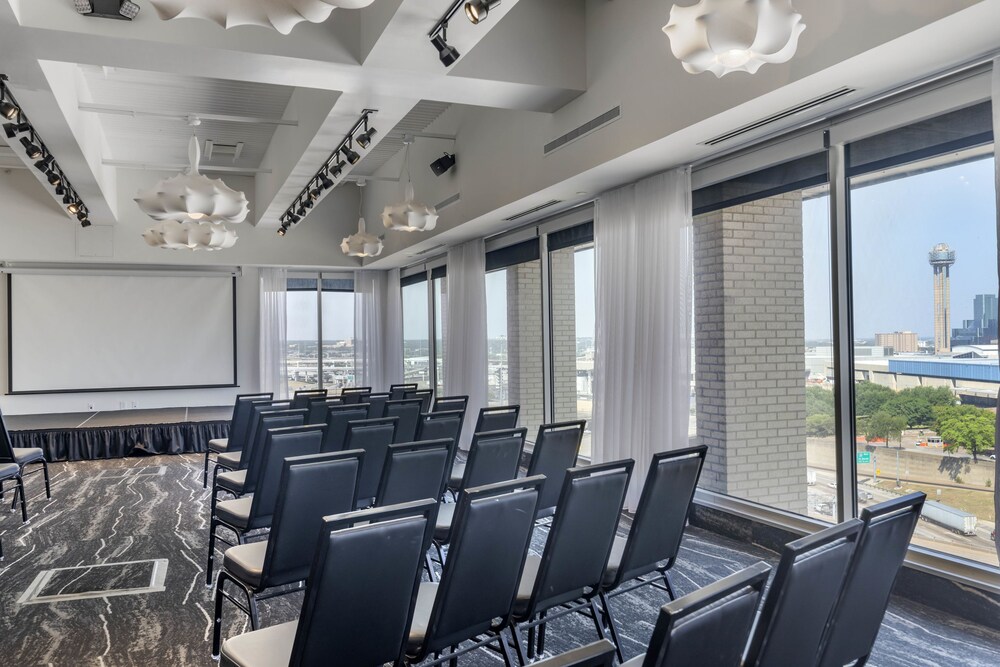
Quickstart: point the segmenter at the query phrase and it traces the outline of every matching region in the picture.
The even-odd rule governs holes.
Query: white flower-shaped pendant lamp
[[[243,25],[252,25],[272,28],[283,34],[288,34],[299,23],[304,21],[319,23],[326,21],[335,8],[356,9],[370,5],[375,0],[150,0],[161,20],[180,18],[195,18],[212,21],[227,29]]]
[[[791,59],[796,52],[799,36],[805,28],[801,15],[794,10],[790,0],[700,0],[697,4],[687,7],[674,5],[663,31],[670,40],[672,52],[682,63],[685,70],[691,73],[712,72],[719,78],[731,72],[742,71],[754,74],[764,63],[783,63]]]
[[[418,231],[429,231],[434,229],[438,218],[438,214],[435,207],[414,202],[414,190],[410,176],[408,157],[412,138],[405,138],[406,150],[404,158],[406,175],[405,200],[399,204],[385,206],[382,215],[382,222],[386,229],[411,232]]]
[[[374,257],[380,255],[383,250],[383,243],[381,238],[375,235],[367,233],[365,219],[360,214],[363,209],[363,190],[365,183],[362,179],[358,182],[359,192],[359,217],[357,233],[347,236],[342,240],[341,249],[344,254],[353,257]]]

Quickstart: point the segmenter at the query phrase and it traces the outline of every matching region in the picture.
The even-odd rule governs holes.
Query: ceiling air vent
[[[461,193],[457,193],[438,203],[435,208],[440,211],[460,201],[461,197]]]
[[[544,145],[544,154],[547,155],[567,145],[572,142],[590,134],[603,127],[619,119],[621,115],[621,111],[620,106],[616,106],[608,111],[585,123],[548,143]]]
[[[209,160],[226,156],[231,157],[234,164],[240,157],[244,148],[244,142],[238,142],[234,144],[221,143],[210,140],[206,140],[204,146],[204,159]]]
[[[784,119],[814,108],[831,101],[856,92],[855,88],[843,87],[821,96],[781,111],[765,118],[702,142],[702,145],[714,146]]]
[[[506,222],[514,221],[560,203],[563,200],[551,200],[547,202],[504,219]]]
[[[407,255],[409,257],[417,257],[425,255],[430,253],[435,252],[446,247],[445,244],[438,244],[429,248]]]

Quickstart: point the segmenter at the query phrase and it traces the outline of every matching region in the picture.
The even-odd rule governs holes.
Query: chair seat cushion
[[[298,621],[292,621],[236,636],[225,640],[221,648],[221,665],[228,667],[287,667],[290,662]]]
[[[438,582],[420,582],[416,603],[407,641],[407,653],[414,653],[419,649],[425,639],[428,625],[438,588]]]
[[[244,469],[231,471],[219,474],[216,479],[216,487],[237,494],[241,494],[245,484],[247,470]]]
[[[440,503],[435,525],[434,536],[434,540],[441,543],[446,543],[449,541],[455,509],[457,505],[454,503]]]
[[[217,465],[232,469],[237,469],[239,466],[242,453],[241,451],[235,452],[220,453],[217,459]]]
[[[18,475],[21,467],[16,463],[0,463],[0,480],[4,480],[12,478]]]
[[[40,448],[12,448],[12,450],[15,462],[21,465],[45,460],[44,451]]]
[[[537,577],[541,560],[539,556],[528,554],[519,582],[514,609],[515,616],[522,617],[527,610]]]
[[[225,453],[228,448],[228,438],[220,438],[216,439],[210,439],[208,445],[209,451],[220,453]]]
[[[242,582],[254,588],[259,587],[263,572],[263,568],[267,546],[267,540],[255,542],[231,547],[225,550],[223,565],[224,569]]]
[[[616,536],[612,548],[607,566],[602,583],[605,587],[613,585],[619,569],[627,540],[621,536]]]
[[[641,667],[645,659],[645,653],[643,653],[623,663],[621,663],[620,667]]]
[[[252,500],[252,496],[219,502],[216,506],[216,517],[227,524],[239,528],[246,528],[248,524]]]

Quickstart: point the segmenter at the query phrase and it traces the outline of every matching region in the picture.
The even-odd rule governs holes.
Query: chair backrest
[[[418,399],[406,399],[398,401],[387,401],[384,405],[382,417],[396,417],[399,421],[396,431],[394,443],[413,442],[416,437],[416,433],[422,410],[422,401]]]
[[[269,417],[290,415],[295,416],[301,414],[303,421],[299,422],[295,421],[278,424],[274,424],[270,427],[277,427],[299,425],[304,422],[306,415],[305,411],[290,412],[289,401],[271,401],[267,402],[254,402],[247,431],[247,438],[240,453],[239,469],[248,469],[253,461],[254,450],[263,439],[261,432],[261,425],[264,419]]]
[[[341,397],[343,404],[348,404],[367,403],[366,395],[372,394],[371,387],[351,387],[342,389]]]
[[[247,529],[270,526],[280,486],[283,459],[293,457],[319,454],[322,442],[324,425],[304,425],[270,429],[263,431],[264,437],[259,454],[260,466],[254,487]],[[248,469],[247,476],[252,472]]]
[[[861,514],[862,532],[847,571],[846,578],[823,639],[822,656],[818,664],[822,667],[834,665],[840,667],[866,656],[871,652],[889,602],[891,591],[904,559],[926,497],[924,493],[913,493],[864,509]]]
[[[538,433],[531,456],[527,476],[539,474],[546,476],[546,480],[542,488],[538,509],[539,516],[551,515],[555,509],[567,469],[575,468],[586,424],[585,420],[580,420],[539,426]]]
[[[642,667],[739,667],[763,588],[768,578],[770,566],[760,562],[661,607]]]
[[[302,409],[307,408],[310,400],[316,398],[327,398],[327,389],[308,389],[306,390],[299,390],[295,391],[291,402],[291,407],[294,409]]]
[[[2,412],[0,412],[0,463],[7,462],[15,462],[13,450],[13,442],[7,429]]]
[[[431,389],[412,389],[404,391],[403,399],[420,399],[422,403],[420,411],[422,413],[429,412],[433,398],[434,391]]]
[[[481,634],[493,626],[493,618],[509,622],[532,532],[539,487],[543,479],[535,477],[514,480],[467,490],[459,499],[453,521],[453,536],[423,643],[418,653],[418,658]]]
[[[392,444],[397,426],[398,418],[393,417],[349,422],[345,441],[345,449],[360,449],[365,452],[357,497],[359,504],[366,504],[376,496],[388,448]]]
[[[262,412],[288,409],[290,402],[286,401],[278,401],[271,399],[250,399],[246,408],[245,422],[241,431],[235,436],[231,434],[228,447],[235,447],[234,452],[241,452],[240,469],[244,468],[248,460],[244,451],[254,443],[259,417]],[[239,443],[234,443],[233,439],[238,439]]]
[[[853,519],[786,544],[752,633],[744,663],[744,667],[780,667],[784,665],[800,665],[807,667],[815,664],[826,625],[843,584],[849,561],[854,552],[863,524],[858,519]]]
[[[327,428],[322,449],[322,453],[334,452],[343,450],[349,422],[365,420],[368,418],[368,404],[353,404],[349,405],[332,406],[328,408],[326,420]]]
[[[273,397],[273,393],[238,394],[234,404],[233,416],[230,422],[228,439],[227,452],[233,452],[241,450],[245,443],[254,401],[270,401]]]
[[[318,535],[325,516],[353,511],[356,504],[357,481],[361,470],[363,452],[359,450],[288,457],[281,462],[280,481],[262,571],[261,588],[268,588],[306,579],[312,561]]]
[[[598,592],[614,541],[634,462],[627,460],[574,468],[565,472],[557,509],[543,552],[526,612],[518,615],[528,619],[542,611]]]
[[[498,406],[481,408],[476,423],[474,433],[490,431],[504,430],[516,428],[520,409],[520,405],[510,405],[506,406]]]
[[[368,418],[370,419],[379,418],[383,416],[384,407],[387,401],[390,400],[390,393],[373,393],[368,395],[367,399],[369,406]]]
[[[464,414],[467,408],[469,399],[467,395],[455,396],[437,397],[434,401],[430,412],[441,412],[460,411]]]
[[[693,447],[658,453],[653,456],[618,570],[616,580],[610,588],[616,587],[622,582],[649,573],[662,563],[666,569],[672,566],[680,548],[690,507],[706,456],[707,446],[702,445]]]
[[[514,479],[517,474],[526,436],[527,429],[523,427],[498,431],[480,432],[474,434],[460,489],[466,489]]]
[[[532,667],[612,667],[615,654],[615,645],[605,638],[596,642],[532,663]]]
[[[377,665],[396,662],[402,656],[415,606],[422,569],[422,558],[429,544],[438,505],[432,501],[325,517],[319,537],[292,649],[289,667],[309,667],[328,664]]]
[[[246,467],[247,474],[243,484],[243,493],[253,493],[257,486],[257,482],[260,478],[261,458],[264,442],[267,437],[267,432],[274,428],[284,428],[288,426],[303,426],[306,422],[306,410],[282,410],[275,412],[267,412],[261,415],[257,422],[257,433],[252,442],[247,444],[240,459],[240,464],[249,455]]]
[[[339,397],[328,398],[324,397],[310,399],[306,408],[308,410],[307,423],[312,424],[321,424],[326,423],[328,409],[333,406],[338,406],[342,404],[342,399]]]
[[[446,412],[434,412],[422,414],[419,420],[415,440],[422,441],[444,439],[452,439],[452,444],[450,448],[449,469],[453,466],[464,421],[464,411],[450,411]]]
[[[450,439],[436,440],[390,445],[387,450],[386,457],[375,501],[375,506],[391,505],[425,499],[439,499],[444,493],[450,471],[450,457],[454,441]]]
[[[390,392],[390,400],[401,400],[405,398],[405,391],[414,390],[418,389],[418,383],[405,383],[403,384],[394,384],[390,385],[389,394]]]

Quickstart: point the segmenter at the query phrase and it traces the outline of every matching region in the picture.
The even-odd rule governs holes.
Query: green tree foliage
[[[954,405],[955,400],[950,390],[945,387],[917,387],[903,390],[884,403],[880,409],[906,418],[908,427],[930,426],[935,421],[934,408],[938,406],[947,406]]]
[[[953,452],[961,447],[972,454],[974,461],[978,461],[978,454],[993,450],[995,441],[995,414],[989,410],[967,405],[947,405],[934,408],[935,420],[935,429],[944,441],[946,451]]]
[[[806,432],[808,436],[823,437],[831,436],[835,434],[835,422],[833,414],[824,414],[811,414],[806,417]]]
[[[831,390],[815,385],[811,385],[806,387],[806,417],[818,415],[827,415],[832,418],[835,412],[834,407],[834,396]]]
[[[896,395],[892,389],[884,386],[869,382],[862,382],[855,385],[855,393],[856,413],[859,415],[872,416],[879,411],[882,406]]]
[[[887,447],[893,439],[899,441],[901,447],[901,433],[907,426],[906,417],[883,410],[879,410],[869,417],[864,424],[864,434],[866,441],[871,442],[877,439],[884,439]]]

